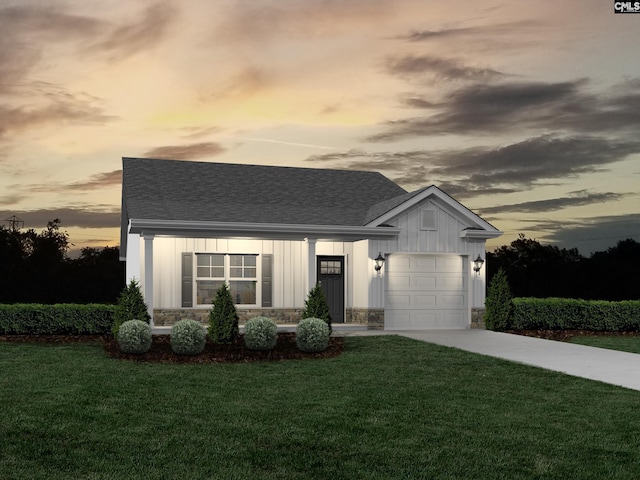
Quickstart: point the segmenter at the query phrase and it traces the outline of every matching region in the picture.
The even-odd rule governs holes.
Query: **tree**
[[[239,319],[228,285],[225,282],[216,292],[212,309],[209,314],[209,336],[212,341],[219,344],[230,344],[234,342],[240,332],[238,327]]]
[[[145,302],[137,280],[132,279],[129,283],[123,290],[119,298],[114,315],[113,335],[117,335],[120,325],[126,321],[133,320],[138,320],[150,323],[151,318],[148,312],[148,308]]]
[[[488,254],[488,277],[489,283],[500,268],[504,269],[510,283],[513,295],[517,297],[547,297],[551,296],[568,297],[575,297],[579,292],[579,284],[575,282],[581,267],[581,263],[584,259],[577,249],[561,249],[556,246],[542,244],[534,239],[527,239],[524,234],[520,234],[517,240],[513,241],[509,246],[503,246]]]
[[[506,274],[504,269],[500,269],[490,282],[485,303],[485,324],[487,329],[497,331],[503,331],[509,328],[512,310],[512,298]]]
[[[305,302],[305,307],[302,313],[302,319],[309,318],[318,318],[324,320],[329,327],[330,333],[333,329],[331,324],[332,320],[329,309],[321,284],[317,283],[309,293],[306,301]]]

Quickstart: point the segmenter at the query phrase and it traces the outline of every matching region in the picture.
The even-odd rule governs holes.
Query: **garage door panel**
[[[466,287],[465,278],[460,277],[460,273],[457,276],[443,275],[439,277],[437,283],[437,287],[444,289],[461,289]]]
[[[396,254],[388,256],[386,268],[385,317],[385,329],[396,330],[447,329],[467,328],[470,319],[466,261],[460,256],[417,255],[401,255]]]
[[[422,308],[426,306],[431,307],[437,305],[437,296],[433,295],[413,295],[411,305],[414,308]]]
[[[410,264],[411,266],[411,270],[423,272],[433,272],[437,270],[437,263],[434,257],[421,257],[423,258],[417,257],[410,257],[411,259]]]
[[[395,309],[407,309],[411,308],[411,295],[393,294],[389,294],[386,299],[389,306]]]
[[[455,307],[462,308],[466,307],[466,300],[465,296],[461,295],[444,295],[440,297],[440,305],[451,307]]]

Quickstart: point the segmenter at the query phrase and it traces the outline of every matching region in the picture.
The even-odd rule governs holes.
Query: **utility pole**
[[[9,223],[11,231],[15,232],[21,229],[24,225],[24,221],[15,215],[12,215],[12,216],[4,220],[5,222]]]

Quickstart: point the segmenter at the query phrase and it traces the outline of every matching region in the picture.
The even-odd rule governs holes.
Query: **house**
[[[134,158],[123,158],[123,175],[121,227],[121,260],[126,261],[126,280],[138,279],[155,325],[169,325],[185,317],[206,321],[217,288],[224,282],[228,283],[242,321],[257,315],[269,316],[279,323],[294,323],[298,320],[309,290],[319,281],[322,285],[335,323],[358,323],[385,329],[469,329],[473,315],[484,309],[486,267],[474,272],[474,260],[485,257],[485,241],[502,233],[434,185],[410,193],[377,172],[281,167]],[[384,258],[381,268],[376,269],[376,258]]]

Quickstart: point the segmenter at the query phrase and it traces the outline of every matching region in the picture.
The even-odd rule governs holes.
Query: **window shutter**
[[[193,254],[190,252],[182,252],[182,307],[193,307]]]
[[[273,256],[269,254],[267,255],[262,255],[262,307],[272,307],[272,282],[273,260]]]

